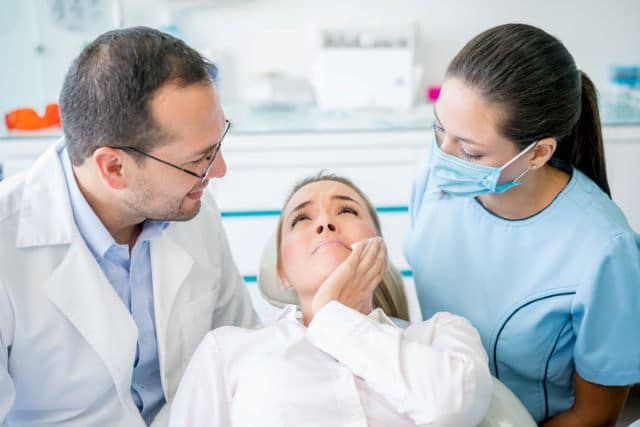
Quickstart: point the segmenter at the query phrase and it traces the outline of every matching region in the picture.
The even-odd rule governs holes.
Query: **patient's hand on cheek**
[[[350,254],[322,284],[312,300],[312,311],[314,315],[330,301],[335,300],[366,315],[372,311],[373,293],[387,269],[387,251],[381,237],[376,237],[355,243]]]

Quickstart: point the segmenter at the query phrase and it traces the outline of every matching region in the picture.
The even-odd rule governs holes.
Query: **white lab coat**
[[[131,396],[130,389],[138,331],[134,320],[101,270],[75,226],[62,168],[57,153],[65,143],[60,141],[39,158],[27,173],[0,183],[0,424],[32,426],[145,426]],[[224,325],[254,326],[258,321],[242,279],[234,263],[215,203],[209,196],[204,196],[200,213],[191,221],[174,223],[150,245],[157,338],[162,385],[167,401],[171,402],[188,361],[201,339],[210,329]],[[155,426],[165,425],[168,420],[168,403],[153,421]]]

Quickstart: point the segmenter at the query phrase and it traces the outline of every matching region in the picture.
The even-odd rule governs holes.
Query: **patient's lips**
[[[338,240],[325,240],[320,243],[313,251],[313,253],[315,253],[319,250],[324,248],[337,247],[346,249],[350,252],[352,250],[350,246]]]

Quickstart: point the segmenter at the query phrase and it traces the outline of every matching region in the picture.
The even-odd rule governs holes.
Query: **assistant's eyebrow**
[[[473,140],[466,138],[453,135],[455,139],[456,139],[463,142],[472,144],[477,145],[483,145]],[[435,106],[434,104],[433,112],[436,122],[440,127],[444,128],[441,121],[437,115]]]

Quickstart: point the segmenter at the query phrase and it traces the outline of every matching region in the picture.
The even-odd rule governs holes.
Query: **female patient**
[[[438,313],[430,319],[403,330],[395,326],[385,315],[407,318],[406,300],[400,282],[383,280],[387,267],[387,257],[377,216],[369,201],[349,180],[331,175],[319,175],[297,185],[285,204],[278,229],[278,273],[284,286],[294,288],[299,298],[299,307],[287,306],[274,324],[259,330],[225,327],[214,330],[203,339],[183,377],[173,404],[171,426],[432,426],[471,426],[479,423],[487,409],[491,394],[491,382],[486,356],[476,331],[465,319],[446,313]]]

